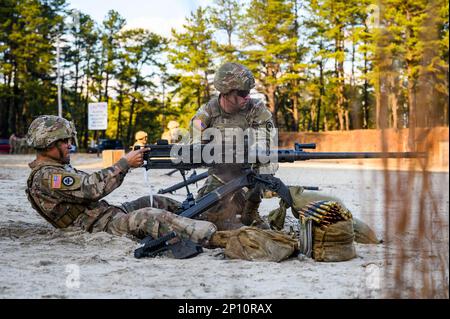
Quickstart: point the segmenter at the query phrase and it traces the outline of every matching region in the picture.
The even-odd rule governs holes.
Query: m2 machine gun
[[[180,171],[185,181],[176,186],[180,188],[186,186],[188,193],[187,198],[183,203],[181,209],[177,212],[180,216],[194,218],[207,210],[228,195],[244,187],[251,188],[256,187],[274,192],[287,203],[289,208],[292,204],[292,199],[288,187],[278,178],[270,174],[259,173],[258,167],[268,163],[277,163],[292,162],[319,159],[359,159],[382,158],[414,158],[423,156],[423,153],[409,152],[308,152],[304,149],[316,149],[316,143],[306,144],[295,143],[294,149],[265,150],[260,152],[253,150],[246,146],[238,150],[236,146],[223,144],[212,148],[211,143],[205,144],[191,144],[187,145],[175,144],[169,144],[164,140],[160,140],[155,144],[143,146],[149,150],[144,152],[144,169],[176,169]],[[189,184],[185,176],[187,170],[225,164],[238,164],[242,167],[242,174],[195,201],[187,186]],[[193,178],[194,182],[207,177],[206,172]],[[151,240],[146,239],[145,245],[152,244]],[[212,156],[201,156],[207,154]]]

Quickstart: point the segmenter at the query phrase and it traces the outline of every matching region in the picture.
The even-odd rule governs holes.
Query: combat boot
[[[249,200],[247,200],[244,207],[241,217],[241,221],[244,225],[257,227],[261,229],[270,229],[269,225],[261,218],[258,212],[259,202],[253,202]]]

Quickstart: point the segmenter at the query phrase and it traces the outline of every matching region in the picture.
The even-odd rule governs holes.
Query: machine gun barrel
[[[282,149],[265,151],[259,150],[251,150],[247,147],[239,149],[231,145],[221,144],[217,149],[208,144],[193,144],[189,145],[167,144],[162,144],[146,145],[149,151],[144,152],[145,169],[170,169],[187,170],[204,167],[210,167],[219,164],[244,164],[244,165],[272,163],[277,162],[281,163],[319,159],[359,159],[382,158],[413,158],[422,157],[426,154],[415,152],[306,152],[302,149],[313,149],[317,146],[313,143],[307,144],[302,144],[296,143],[294,149]],[[210,154],[211,151],[218,152],[217,156],[210,156],[208,160],[203,157],[204,153]],[[206,147],[208,147],[207,152],[204,152]]]
[[[310,152],[287,150],[278,150],[276,154],[271,154],[271,156],[275,156],[275,160],[279,162],[291,162],[308,160],[317,159],[356,159],[383,158],[413,158],[420,157],[422,153],[412,152]]]

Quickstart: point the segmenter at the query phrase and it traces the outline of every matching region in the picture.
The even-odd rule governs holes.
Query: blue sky
[[[170,36],[170,28],[181,29],[185,19],[185,17],[189,16],[191,11],[195,10],[199,5],[204,6],[213,2],[209,0],[116,0],[68,0],[69,8],[76,9],[91,16],[96,21],[100,23],[104,18],[109,10],[113,9],[119,12],[121,16],[125,18],[127,23],[126,27],[131,28],[135,28],[139,27],[148,29],[151,31],[167,37]]]

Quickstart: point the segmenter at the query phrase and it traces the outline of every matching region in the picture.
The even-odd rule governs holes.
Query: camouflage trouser
[[[105,231],[114,235],[119,235],[130,234],[138,238],[143,238],[150,235],[155,239],[172,231],[174,231],[183,238],[192,240],[197,243],[205,245],[217,229],[211,222],[190,219],[177,215],[169,211],[176,211],[180,203],[172,199],[160,196],[154,196],[153,201],[153,206],[150,206],[150,201],[148,196],[144,196],[134,201],[122,204],[122,209],[116,208],[110,214],[106,214],[93,226],[93,231]]]
[[[241,228],[243,225],[240,221],[238,215],[242,215],[246,202],[250,202],[259,207],[261,200],[261,190],[257,189],[252,189],[248,191],[241,189],[232,194],[228,195],[219,202],[210,208],[205,212],[199,216],[199,219],[207,220],[215,224],[219,230],[226,230]],[[202,197],[225,184],[213,175],[209,175],[203,186],[199,189],[197,197],[198,198]]]
[[[122,207],[127,213],[131,213],[131,212],[142,208],[151,207],[162,209],[175,213],[181,206],[181,203],[176,200],[166,197],[158,195],[153,195],[153,205],[150,200],[150,196],[144,196],[137,199],[133,201],[122,203]]]

